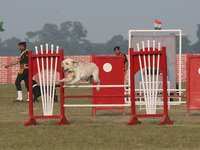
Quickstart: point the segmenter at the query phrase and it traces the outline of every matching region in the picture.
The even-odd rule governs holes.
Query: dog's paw
[[[100,87],[97,87],[96,90],[99,91],[100,91]]]
[[[71,86],[75,84],[71,82],[70,82],[67,83]]]

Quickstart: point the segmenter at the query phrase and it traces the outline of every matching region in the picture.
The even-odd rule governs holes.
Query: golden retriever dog
[[[68,78],[65,78],[59,81],[60,83],[63,82],[67,82],[71,85],[72,85],[77,82],[83,80],[90,81],[90,83],[93,76],[93,81],[99,85],[100,84],[99,73],[99,69],[96,65],[95,63],[91,63],[83,64],[72,59],[64,59],[61,64],[63,72],[67,72],[68,76]],[[101,90],[99,89],[101,88],[97,87],[97,91]]]

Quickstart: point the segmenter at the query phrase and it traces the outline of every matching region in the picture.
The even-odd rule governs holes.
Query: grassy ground
[[[28,118],[28,103],[13,103],[12,101],[16,96],[16,90],[14,85],[0,85],[0,93],[1,97],[0,104],[0,149],[8,150],[11,149],[21,150],[34,149],[40,150],[51,149],[68,149],[72,150],[77,149],[85,150],[102,149],[108,150],[112,149],[117,150],[148,149],[199,149],[200,145],[200,111],[191,111],[189,117],[186,117],[186,105],[184,104],[177,106],[171,106],[169,112],[170,119],[174,121],[174,125],[161,126],[157,125],[161,118],[138,118],[143,123],[140,125],[130,126],[126,126],[131,114],[130,108],[126,108],[126,116],[122,116],[122,110],[111,110],[97,111],[97,117],[91,117],[91,108],[67,108],[65,113],[68,121],[72,124],[65,126],[57,126],[53,125],[59,120],[55,119],[40,119],[36,120],[39,124],[39,126],[33,126],[25,127],[24,124]],[[75,89],[65,91],[65,94],[91,94],[91,90],[85,89],[81,90]],[[84,98],[75,100],[69,99],[64,103],[91,103],[91,99]],[[34,102],[34,110],[35,114],[41,114],[42,112],[41,99],[40,102]],[[59,103],[55,103],[54,108],[55,114],[59,112]],[[27,97],[24,86],[23,87],[24,98],[26,99]],[[57,93],[59,93],[58,89]]]

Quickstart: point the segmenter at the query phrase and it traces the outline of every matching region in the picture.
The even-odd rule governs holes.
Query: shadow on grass
[[[121,112],[116,112],[118,113],[109,112],[111,113],[106,112],[106,113],[97,114],[96,116],[123,116],[123,113]],[[127,115],[127,114],[126,113],[126,115]]]
[[[200,113],[192,113],[188,116],[200,116]]]

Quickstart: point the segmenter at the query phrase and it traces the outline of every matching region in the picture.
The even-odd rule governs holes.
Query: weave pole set
[[[63,59],[63,49],[58,53],[58,47],[56,52],[53,52],[52,47],[50,52],[48,49],[48,46],[46,46],[46,51],[43,51],[43,47],[41,45],[41,52],[37,53],[37,46],[36,49],[36,54],[32,54],[29,50],[29,92],[30,92],[29,99],[29,116],[28,121],[24,124],[25,126],[32,125],[38,125],[35,119],[60,118],[56,125],[66,125],[70,124],[67,120],[65,116],[64,109],[66,107],[90,107],[95,108],[111,109],[119,107],[123,110],[125,106],[131,106],[131,113],[131,117],[129,121],[126,125],[133,125],[142,123],[136,118],[141,117],[163,117],[163,118],[159,125],[173,124],[168,115],[167,98],[167,69],[166,52],[165,47],[159,48],[155,48],[155,43],[153,47],[148,46],[147,48],[144,48],[144,41],[142,44],[142,49],[140,50],[138,44],[138,52],[133,52],[133,48],[130,48],[130,76],[131,84],[129,85],[120,84],[114,85],[106,85],[102,83],[103,78],[100,78],[102,85],[73,85],[71,86],[60,84],[60,115],[53,115],[53,92],[55,88],[55,76],[56,72],[60,73],[60,79],[64,79],[64,75],[61,69],[61,63]],[[140,70],[144,72],[144,75],[142,77],[143,90],[142,90],[145,101],[146,110],[147,114],[136,114],[135,107],[135,100],[134,75]],[[32,78],[37,73],[39,74],[40,86],[42,92],[43,116],[33,116],[33,107]],[[97,86],[101,88],[100,92],[104,88],[112,88],[111,92],[116,89],[122,89],[122,94],[118,95],[115,93],[111,94],[104,92],[101,94],[96,93],[95,95],[64,95],[64,88],[84,88],[86,87],[96,89]],[[163,114],[156,114],[156,105],[157,97],[158,81],[156,76],[158,76],[158,70],[162,70],[163,84],[163,106],[164,110]],[[70,105],[64,104],[64,98],[72,98],[77,98],[89,97],[94,98],[101,98],[101,99],[92,104],[76,105]],[[106,102],[102,99],[109,98],[115,99],[121,97],[123,101],[119,100],[120,103],[110,102]],[[147,69],[150,73],[150,69],[157,70],[157,74],[152,77],[147,75]],[[131,97],[131,105],[124,104],[124,97]],[[124,95],[124,87],[129,87],[131,94],[129,95]],[[103,63],[111,66],[103,71],[108,72],[112,70],[112,65],[109,63]],[[122,67],[120,71],[123,74],[123,63],[121,63]],[[47,79],[44,78],[45,75],[44,70],[46,70],[46,75]],[[51,72],[54,72],[54,79],[52,75]],[[124,83],[124,77],[123,75],[119,78],[123,78]],[[50,71],[50,81],[48,75]],[[51,92],[51,86],[53,87]],[[123,60],[123,56],[121,59]],[[54,69],[54,71],[51,70]],[[44,87],[47,86],[47,88]]]
[[[163,117],[161,122],[159,122],[159,125],[162,125],[173,124],[173,121],[171,121],[168,115],[167,91],[167,64],[166,53],[166,49],[164,46],[160,51],[160,44],[158,44],[158,48],[155,48],[155,41],[153,41],[153,47],[149,47],[149,41],[147,41],[148,47],[144,48],[144,42],[142,42],[142,49],[139,48],[139,44],[137,44],[137,47],[138,51],[134,53],[133,48],[129,48],[130,54],[130,65],[131,95],[131,116],[130,120],[125,124],[128,125],[132,125],[141,124],[141,121],[138,120],[138,117]],[[146,111],[147,114],[138,114],[136,113],[135,88],[135,81],[134,76],[140,69],[142,76],[142,78],[143,92],[145,101]],[[159,70],[163,71],[162,72],[163,90],[163,106],[164,112],[161,114],[156,114],[156,107],[158,87],[158,78]],[[150,74],[150,73],[152,69],[153,75]],[[155,70],[156,71],[156,75],[154,77],[154,75]],[[148,70],[149,74],[146,74]]]
[[[59,121],[55,124],[58,125],[65,124],[69,124],[69,123],[66,119],[63,106],[64,104],[64,94],[63,83],[60,84],[60,115],[53,115],[53,111],[54,97],[55,91],[56,73],[58,72],[60,76],[60,79],[63,79],[64,75],[64,74],[61,68],[61,63],[64,58],[63,54],[63,50],[59,50],[59,47],[56,47],[56,51],[54,51],[54,47],[55,46],[51,45],[51,50],[48,50],[48,44],[46,44],[46,50],[43,50],[43,45],[40,46],[40,52],[38,52],[38,47],[35,47],[36,53],[37,54],[32,54],[32,51],[29,51],[28,58],[29,56],[29,117],[27,121],[24,125],[24,126],[37,125],[39,125],[38,124],[35,119],[44,119],[59,118]],[[33,76],[37,74],[38,72],[40,84],[40,88],[42,101],[43,115],[38,116],[33,114]]]
[[[151,67],[151,59],[149,54],[147,60],[149,61],[147,61],[145,56],[143,54],[144,68],[144,73],[143,75],[143,70],[141,57],[139,54],[138,58],[139,56],[140,71],[142,72],[141,74],[142,80],[142,84],[145,101],[146,111],[147,114],[151,114],[151,113],[155,114],[156,112],[156,108],[157,104],[156,103],[157,101],[158,85],[159,67],[160,63],[160,54],[158,54],[157,61],[157,66],[155,70],[155,54],[153,54],[152,66],[154,67]],[[143,41],[142,44],[142,51],[145,52],[144,43]],[[150,41],[148,41],[148,52],[150,52]],[[155,41],[153,41],[153,51],[155,51]],[[139,44],[137,44],[138,53],[140,51],[139,46]],[[160,42],[158,45],[158,51],[160,51]],[[156,75],[155,75],[154,71],[155,72],[156,70]],[[147,76],[147,72],[148,70],[148,74]],[[153,72],[152,74],[151,76],[151,72]],[[156,80],[155,82],[155,78],[156,76]],[[148,62],[148,66],[147,65]]]

